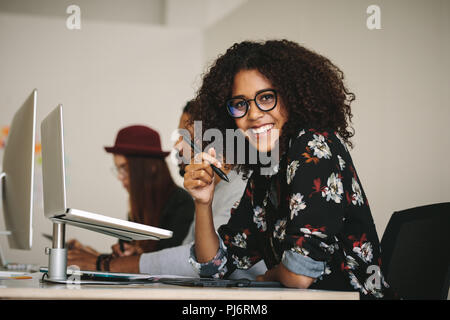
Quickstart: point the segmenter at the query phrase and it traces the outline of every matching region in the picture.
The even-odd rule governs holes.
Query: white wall
[[[71,0],[0,0],[0,12],[12,14],[16,14],[40,16],[65,18],[67,17],[66,10],[70,5],[78,5],[81,9],[83,21],[101,21],[119,23],[117,22],[132,24],[159,25],[164,24],[164,17],[166,4],[166,0]]]
[[[63,103],[65,126],[65,140],[68,204],[73,207],[125,219],[127,207],[127,194],[109,170],[113,164],[111,156],[104,151],[103,147],[114,143],[115,135],[120,128],[132,124],[145,124],[158,130],[161,136],[163,149],[170,150],[172,143],[170,139],[171,133],[177,127],[182,108],[187,101],[193,97],[197,86],[195,82],[202,66],[202,37],[200,32],[195,30],[172,29],[142,24],[129,24],[106,21],[83,20],[81,30],[67,30],[64,17],[48,17],[41,15],[22,15],[0,12],[0,127],[9,124],[14,113],[34,87],[38,89],[38,109],[37,114],[38,128],[43,118],[59,103]],[[43,217],[42,202],[41,167],[38,163],[36,170],[36,199],[35,203],[33,248],[31,252],[16,250],[5,250],[8,261],[46,264],[48,259],[44,255],[44,247],[51,244],[41,236],[42,232],[51,233],[51,223]],[[100,234],[68,226],[67,239],[75,237],[101,251],[106,251],[117,240]],[[173,176],[180,185],[175,165],[169,164]],[[8,247],[5,236],[0,241],[3,249]],[[0,231],[4,228],[3,217],[0,221]]]
[[[213,24],[224,17],[230,12],[238,8],[248,0],[188,0],[190,1],[182,0],[165,0],[165,17],[164,21],[167,26],[190,27],[205,28]]]
[[[353,105],[355,136],[353,140],[355,147],[352,153],[354,161],[370,203],[380,238],[393,211],[438,202],[450,201],[450,135],[448,129],[450,117],[450,61],[450,2],[446,0],[375,0],[323,0],[319,1],[301,0],[251,0],[205,31],[205,60],[209,63],[234,43],[244,40],[259,40],[273,38],[286,38],[300,43],[328,57],[343,70],[350,90],[356,94],[356,100]],[[375,3],[381,7],[381,30],[369,30],[366,25],[367,7]]]

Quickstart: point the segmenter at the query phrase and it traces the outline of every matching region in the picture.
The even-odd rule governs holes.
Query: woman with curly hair
[[[193,116],[202,121],[203,130],[217,128],[225,137],[227,129],[239,130],[247,138],[246,150],[253,147],[260,154],[280,154],[279,160],[265,171],[262,163],[234,163],[235,152],[244,152],[226,144],[223,154],[217,154],[212,148],[198,155],[196,162],[185,167],[184,186],[195,199],[196,215],[195,243],[192,248],[190,261],[202,277],[226,277],[237,268],[248,269],[263,258],[268,270],[259,280],[280,282],[286,287],[351,291],[358,290],[363,298],[379,298],[391,296],[380,270],[381,263],[379,242],[367,199],[360,182],[347,147],[352,145],[350,139],[354,134],[350,125],[352,116],[350,104],[355,98],[344,85],[342,72],[328,59],[291,41],[273,40],[264,42],[244,42],[234,45],[223,55],[219,57],[204,77]],[[245,191],[239,203],[234,206],[228,223],[215,232],[212,222],[211,204],[214,193],[214,175],[210,165],[222,166],[222,162],[233,163],[236,170],[245,172],[249,177]]]

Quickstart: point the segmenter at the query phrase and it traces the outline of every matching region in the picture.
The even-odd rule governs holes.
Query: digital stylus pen
[[[226,181],[227,182],[229,182],[229,180],[227,176],[222,170],[218,168],[214,165],[210,163],[210,165],[214,172],[218,174],[220,178]],[[201,153],[201,152],[197,147],[192,140],[189,139],[185,136],[183,136],[184,141],[186,141],[196,153]]]

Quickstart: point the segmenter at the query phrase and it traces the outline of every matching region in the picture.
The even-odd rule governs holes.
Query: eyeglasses
[[[257,92],[254,99],[246,99],[242,97],[238,97],[230,99],[226,102],[227,110],[231,117],[236,118],[240,118],[244,117],[247,113],[249,109],[250,105],[250,101],[254,101],[257,107],[262,111],[267,112],[275,108],[277,101],[277,92],[273,89],[268,89]]]
[[[115,166],[111,167],[111,171],[113,174],[115,176],[120,179],[120,178],[124,178],[128,177],[128,170],[126,166],[127,165],[122,165],[118,167]]]

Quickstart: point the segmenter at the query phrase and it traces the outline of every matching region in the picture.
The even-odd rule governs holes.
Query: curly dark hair
[[[294,42],[286,40],[271,40],[263,42],[244,41],[240,43],[236,43],[215,61],[203,78],[203,82],[197,93],[195,106],[192,112],[193,120],[202,120],[202,129],[217,128],[225,135],[226,129],[237,129],[234,119],[227,112],[225,103],[232,96],[232,88],[235,76],[240,70],[257,70],[269,80],[281,98],[287,111],[288,119],[282,129],[280,140],[280,151],[287,150],[289,139],[296,136],[300,128],[313,128],[319,130],[335,130],[347,144],[352,147],[350,139],[354,134],[354,129],[350,126],[352,116],[350,104],[355,98],[354,94],[348,91],[343,81],[344,77],[343,72],[327,58]],[[242,169],[247,172],[245,164]]]

